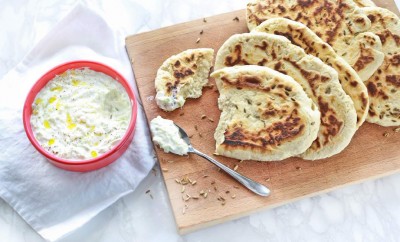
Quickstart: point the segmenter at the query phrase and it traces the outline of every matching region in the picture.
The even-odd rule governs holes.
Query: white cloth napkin
[[[123,75],[130,83],[137,93],[129,60],[125,50],[124,37],[97,14],[82,5],[78,5],[40,41],[16,68],[9,72],[0,83],[0,196],[12,206],[41,236],[50,241],[56,240],[77,229],[120,198],[133,191],[154,165],[154,155],[142,107],[139,102],[138,115],[134,140],[124,155],[114,163],[100,170],[84,173],[69,172],[58,168],[52,165],[33,148],[25,134],[22,122],[22,109],[27,94],[32,86],[39,77],[51,68],[67,61],[82,59],[98,61],[113,67]]]

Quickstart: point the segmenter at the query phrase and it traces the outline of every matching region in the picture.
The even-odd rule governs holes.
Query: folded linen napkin
[[[25,134],[22,122],[22,109],[27,94],[32,86],[39,77],[54,66],[68,61],[81,59],[97,61],[113,67],[125,77],[137,93],[129,60],[125,51],[124,38],[118,31],[113,30],[109,24],[96,13],[81,5],[76,5],[74,9],[47,34],[18,65],[3,78],[0,83],[0,196],[14,208],[28,224],[47,240],[54,241],[77,229],[120,198],[133,191],[148,173],[155,163],[153,150],[148,133],[148,128],[140,101],[138,107],[138,114],[134,139],[132,143],[124,155],[114,163],[100,170],[84,173],[69,172],[58,168],[52,165],[33,148]]]

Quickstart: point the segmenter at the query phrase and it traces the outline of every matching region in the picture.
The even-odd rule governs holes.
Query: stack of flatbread
[[[366,121],[384,126],[400,126],[400,20],[395,14],[385,9],[377,7],[371,0],[251,0],[247,6],[247,22],[250,33],[236,34],[230,37],[219,49],[215,59],[214,72],[210,75],[215,79],[220,95],[217,105],[221,111],[221,116],[214,135],[216,142],[216,153],[233,158],[266,161],[280,160],[294,156],[309,160],[323,159],[339,153],[347,147],[358,128]],[[204,86],[204,74],[211,68],[209,63],[200,75]],[[170,83],[176,81],[163,78]],[[209,62],[213,59],[208,57]]]
[[[272,33],[285,36],[295,44],[305,49],[307,53],[314,55],[321,54],[320,49],[315,49],[312,42],[308,43],[304,35],[297,31],[303,27],[296,27],[292,21],[291,27],[284,28],[281,20],[274,20],[274,18],[284,18],[299,22],[306,26],[323,41],[331,46],[337,56],[342,58],[356,71],[368,90],[369,102],[367,121],[384,126],[395,126],[400,125],[400,95],[399,91],[400,85],[400,26],[399,17],[388,10],[377,7],[371,0],[317,0],[311,1],[295,0],[291,1],[281,0],[253,0],[247,4],[247,22],[250,30]],[[341,80],[344,89],[352,98],[357,108],[359,104],[349,91],[350,87]],[[326,63],[338,70],[330,57]],[[360,110],[358,110],[358,120],[360,121]]]

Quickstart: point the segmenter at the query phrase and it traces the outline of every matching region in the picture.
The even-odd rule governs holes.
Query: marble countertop
[[[181,236],[177,233],[174,220],[167,196],[165,186],[160,176],[159,168],[157,165],[133,194],[128,195],[100,214],[86,225],[60,241],[94,241],[99,242],[112,241],[116,242],[123,241],[189,241],[287,241],[400,241],[400,174],[354,185],[325,194],[303,200]],[[201,0],[153,0],[149,1],[121,0],[110,1],[102,0],[83,1],[73,0],[36,1],[29,0],[23,3],[19,1],[1,1],[0,16],[0,79],[21,60],[36,43],[79,1],[99,12],[127,35],[159,28],[177,23],[244,8],[246,0]],[[45,241],[34,232],[10,206],[0,199],[0,241],[15,242],[25,241],[34,242]],[[153,199],[145,192],[150,189]]]

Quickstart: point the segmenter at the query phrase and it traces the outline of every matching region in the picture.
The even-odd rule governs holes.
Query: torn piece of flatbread
[[[213,60],[214,50],[210,48],[199,48],[197,49],[189,49],[171,57],[164,61],[164,62],[158,70],[155,82],[155,86],[157,93],[155,99],[158,106],[165,111],[172,111],[183,106],[187,98],[199,98],[202,94],[202,88],[208,83],[208,79]]]

